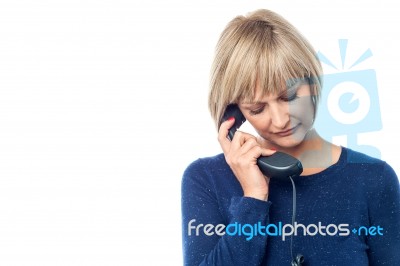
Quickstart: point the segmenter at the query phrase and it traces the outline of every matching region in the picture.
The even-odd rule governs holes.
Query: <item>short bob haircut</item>
[[[211,71],[209,98],[209,109],[216,125],[218,127],[224,111],[228,104],[254,100],[257,81],[266,94],[280,92],[284,86],[294,80],[305,79],[309,81],[311,89],[311,95],[314,106],[314,118],[316,113],[317,105],[322,85],[322,68],[314,49],[295,27],[282,17],[274,12],[262,9],[252,12],[245,16],[239,16],[230,21],[222,33],[216,47],[216,52]]]

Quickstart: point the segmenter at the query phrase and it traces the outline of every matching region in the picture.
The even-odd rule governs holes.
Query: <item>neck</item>
[[[337,162],[340,156],[341,148],[328,142],[321,137],[319,135],[315,130],[316,129],[311,129],[307,134],[304,141],[303,141],[298,145],[294,147],[286,148],[282,147],[278,150],[287,153],[300,160],[303,166],[303,175],[308,175],[317,173],[322,171]]]
[[[310,155],[311,152],[316,151],[321,151],[322,148],[327,142],[319,136],[319,134],[314,130],[316,129],[310,129],[306,135],[304,140],[298,145],[293,147],[286,148],[284,147],[280,147],[281,151],[289,154],[299,159],[304,158],[305,158]]]

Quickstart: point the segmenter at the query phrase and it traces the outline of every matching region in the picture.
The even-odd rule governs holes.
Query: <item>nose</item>
[[[287,126],[290,120],[289,118],[288,109],[287,105],[277,103],[269,105],[270,111],[271,121],[273,126],[279,129],[285,129]]]

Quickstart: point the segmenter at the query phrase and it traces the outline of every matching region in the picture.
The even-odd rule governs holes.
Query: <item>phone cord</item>
[[[293,234],[294,236],[293,232],[291,235],[290,244],[290,250],[292,259],[291,266],[300,266],[303,264],[304,260],[304,259],[303,255],[299,254],[297,254],[296,258],[294,258],[293,253]],[[292,228],[294,229],[295,218],[296,214],[296,189],[295,184],[291,176],[289,177],[292,183],[292,188],[293,194],[292,199],[293,203],[292,220]]]

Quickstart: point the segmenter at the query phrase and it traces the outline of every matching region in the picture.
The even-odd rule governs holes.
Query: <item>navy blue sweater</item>
[[[184,265],[266,265],[273,266],[290,265],[293,255],[301,253],[305,259],[304,266],[338,265],[342,266],[393,265],[400,265],[400,190],[399,181],[393,169],[385,162],[343,147],[339,161],[320,173],[307,176],[301,176],[294,179],[296,185],[297,195],[296,223],[301,225],[296,229],[297,233],[292,239],[289,235],[292,223],[292,185],[290,181],[284,182],[271,179],[268,202],[243,196],[243,190],[224,158],[223,154],[208,158],[199,159],[190,164],[184,173],[182,183],[182,224]]]

